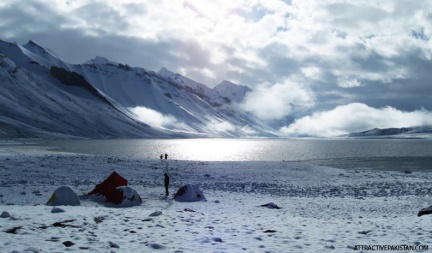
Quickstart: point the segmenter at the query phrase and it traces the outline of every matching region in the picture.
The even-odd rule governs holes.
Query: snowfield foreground
[[[127,158],[58,153],[17,149],[13,147],[0,147],[0,214],[0,252],[336,252],[356,252],[356,245],[387,245],[432,246],[431,216],[416,217],[419,210],[432,204],[431,188],[432,174],[427,172],[413,172],[361,170],[344,170],[293,162],[224,162],[139,160]],[[127,208],[114,208],[90,199],[85,195],[115,170],[128,180],[128,184],[142,196],[143,205]],[[189,183],[197,185],[204,192],[207,202],[179,202],[164,198],[163,174],[167,169],[171,177],[170,196],[182,185]],[[62,206],[54,207],[45,205],[53,192],[62,185],[70,186],[80,196],[81,206]],[[260,206],[271,202],[281,209]]]

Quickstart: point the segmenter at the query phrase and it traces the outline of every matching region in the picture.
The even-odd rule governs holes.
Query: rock
[[[424,208],[419,211],[417,216],[419,217],[424,215],[431,214],[432,212],[432,205],[426,208]]]
[[[155,217],[160,215],[163,213],[160,211],[156,211],[154,212],[149,215],[151,217]]]
[[[281,209],[281,207],[280,207],[276,204],[272,202],[269,203],[261,205],[261,207],[266,207],[270,209]]]
[[[20,226],[16,227],[14,227],[10,229],[5,230],[4,232],[13,234],[17,234],[17,232],[20,228],[21,229],[23,228]]]
[[[65,212],[65,210],[61,208],[56,207],[53,207],[52,211],[51,209],[51,213],[60,213]]]
[[[73,245],[74,245],[74,243],[70,241],[66,241],[61,244],[66,245],[64,246],[69,247]]]
[[[213,241],[222,243],[224,241],[219,237],[215,237],[214,236]]]
[[[166,246],[156,243],[150,243],[149,246],[154,249],[164,249],[165,247]]]
[[[3,211],[0,216],[0,218],[9,218],[12,216],[8,213],[10,212],[4,211]]]
[[[360,234],[366,235],[371,232],[373,231],[371,230],[366,230],[368,231],[363,231],[357,232]]]
[[[112,248],[120,248],[119,245],[113,242],[109,241],[109,246]]]

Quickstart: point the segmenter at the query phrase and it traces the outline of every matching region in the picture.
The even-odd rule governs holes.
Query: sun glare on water
[[[254,157],[243,157],[247,154],[255,153],[249,151],[254,149],[253,143],[246,140],[242,141],[236,140],[237,141],[232,141],[225,139],[196,139],[186,142],[182,142],[175,146],[172,151],[173,157],[177,156],[180,160],[181,154],[187,154],[195,160],[211,161],[224,160],[242,160]]]

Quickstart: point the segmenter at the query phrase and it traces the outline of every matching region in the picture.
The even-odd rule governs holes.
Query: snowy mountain
[[[231,101],[236,103],[240,103],[243,101],[246,94],[247,93],[252,91],[249,87],[240,85],[237,85],[229,81],[224,80],[224,81],[217,85],[214,89],[216,91],[223,97],[227,98]]]
[[[161,77],[179,84],[183,86],[186,89],[200,97],[202,99],[214,106],[217,107],[221,106],[226,103],[229,103],[230,101],[220,95],[217,91],[212,89],[205,85],[194,81],[188,78],[176,73],[170,71],[163,67],[156,73]]]
[[[79,84],[79,75],[64,70],[51,75],[50,69],[54,72],[56,67],[48,69],[24,54],[16,54],[21,48],[15,45],[0,42],[0,80],[1,84],[0,89],[0,138],[74,138],[78,137],[95,138],[130,137],[150,137],[154,135],[166,135],[142,123],[135,121],[132,117],[127,115],[90,85],[81,79],[85,83]],[[19,61],[21,65],[14,63]],[[67,75],[71,76],[68,81]]]
[[[376,128],[361,132],[355,133],[350,133],[344,137],[362,137],[375,138],[379,137],[383,138],[387,137],[400,138],[421,138],[432,137],[432,126],[424,126],[420,127],[416,127],[398,128],[386,128],[384,129]]]
[[[213,89],[163,68],[158,73],[111,61],[102,57],[97,57],[82,64],[75,65],[64,62],[54,53],[30,41],[22,46],[0,40],[0,81],[0,138],[28,137],[47,138],[70,138],[74,137],[97,138],[140,137],[233,137],[256,136],[273,136],[273,129],[253,115],[243,111],[237,105],[250,89],[244,86],[236,85],[225,81]]]

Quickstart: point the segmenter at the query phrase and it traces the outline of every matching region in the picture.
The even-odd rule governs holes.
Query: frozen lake
[[[160,154],[168,154],[170,160],[221,161],[302,161],[339,168],[369,168],[389,170],[432,170],[432,140],[422,139],[117,139],[113,140],[62,140],[46,141],[39,144],[53,148],[57,151],[125,157],[143,159],[159,159]]]

